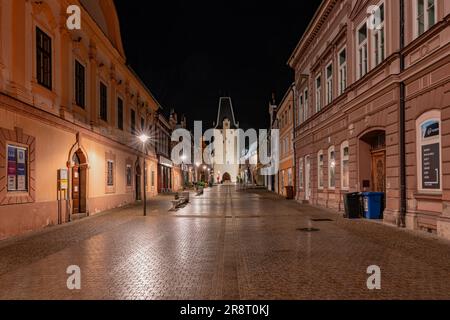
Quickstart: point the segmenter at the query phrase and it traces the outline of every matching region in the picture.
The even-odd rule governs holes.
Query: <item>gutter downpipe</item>
[[[293,152],[293,174],[292,172],[293,178],[294,198],[294,200],[297,199],[298,190],[297,189],[297,164],[296,151],[295,144],[294,142],[296,137],[295,132],[296,125],[297,121],[296,116],[296,107],[297,109],[296,102],[296,83],[294,82],[291,87],[291,88],[293,95],[293,109],[292,107],[293,115],[293,124],[292,122],[293,130],[292,134]]]
[[[400,82],[400,108],[399,112],[400,126],[400,135],[399,139],[400,141],[400,216],[397,220],[397,226],[401,228],[406,228],[407,197],[406,186],[406,122],[405,124],[406,116],[405,112],[406,104],[405,84],[402,79]],[[405,68],[405,59],[403,51],[405,46],[405,5],[404,0],[400,0],[400,78]]]

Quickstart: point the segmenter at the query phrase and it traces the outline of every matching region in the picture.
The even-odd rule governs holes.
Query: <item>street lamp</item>
[[[145,134],[141,134],[138,138],[142,143],[143,150],[144,156],[143,161],[144,159],[144,184],[143,188],[144,192],[143,201],[143,213],[145,217],[147,214],[146,191],[147,193],[146,186],[147,181],[146,178],[147,173],[146,170],[146,163],[145,154],[146,156],[145,146],[146,142],[151,138],[149,136]]]

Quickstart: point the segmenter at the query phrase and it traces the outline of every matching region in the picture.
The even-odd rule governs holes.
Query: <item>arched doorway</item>
[[[87,214],[86,205],[87,201],[87,170],[88,166],[86,157],[81,149],[78,149],[74,154],[72,158],[73,167],[72,168],[72,215],[78,215]]]
[[[136,197],[136,201],[141,201],[141,168],[139,163],[137,163],[135,169],[135,187]]]
[[[359,177],[361,186],[361,190],[375,192],[386,192],[386,145],[385,130],[373,130],[360,137],[359,144]]]
[[[231,182],[231,177],[229,173],[224,173],[222,178],[222,182],[224,183],[227,182]]]

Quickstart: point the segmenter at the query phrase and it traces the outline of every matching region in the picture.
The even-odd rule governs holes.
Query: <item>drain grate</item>
[[[312,228],[301,228],[297,229],[297,231],[306,232],[316,232],[320,231],[320,229]]]
[[[333,220],[331,219],[324,218],[322,219],[310,219],[311,221],[316,222],[333,222]]]

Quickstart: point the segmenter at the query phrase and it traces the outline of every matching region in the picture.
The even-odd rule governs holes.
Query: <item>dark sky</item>
[[[115,0],[121,24],[122,37],[128,62],[152,91],[167,113],[173,107],[178,113],[187,115],[189,126],[196,120],[204,120],[204,126],[211,126],[216,117],[219,97],[223,95],[231,96],[236,117],[242,128],[264,128],[268,126],[268,105],[272,92],[276,93],[277,100],[281,99],[293,79],[293,71],[285,64],[319,5],[322,0],[261,1],[250,0],[232,1],[214,0],[208,1],[169,1]]]

